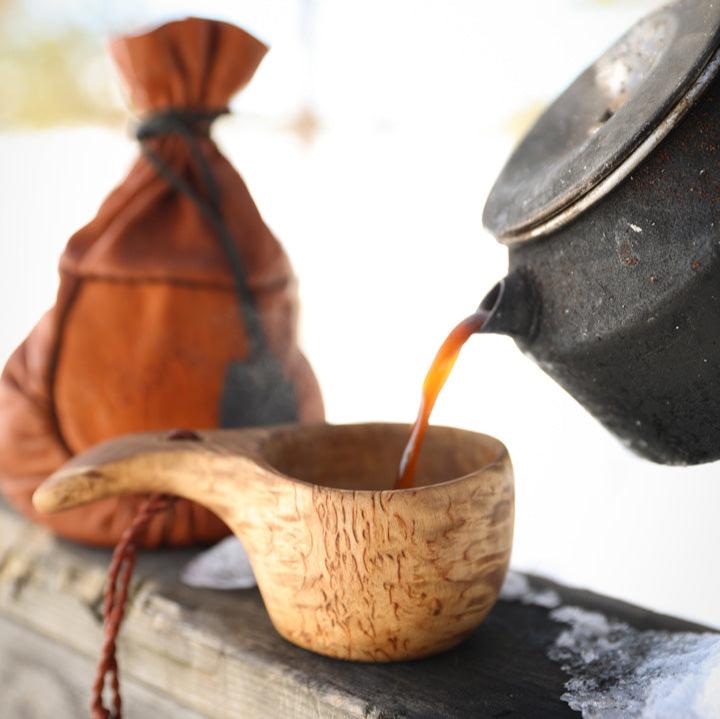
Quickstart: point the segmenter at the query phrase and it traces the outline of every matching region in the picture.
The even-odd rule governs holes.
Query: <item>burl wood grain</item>
[[[39,511],[57,511],[112,495],[141,492],[168,492],[199,502],[218,514],[243,542],[249,554],[266,607],[277,630],[289,640],[307,649],[339,658],[366,661],[394,661],[421,657],[455,646],[483,620],[495,602],[509,563],[514,517],[513,474],[507,451],[499,441],[484,435],[442,427],[430,427],[417,473],[417,487],[405,490],[391,490],[409,427],[405,425],[368,424],[339,426],[323,425],[252,430],[217,430],[198,433],[200,440],[176,439],[157,433],[133,435],[99,445],[69,462],[36,491],[34,502]]]

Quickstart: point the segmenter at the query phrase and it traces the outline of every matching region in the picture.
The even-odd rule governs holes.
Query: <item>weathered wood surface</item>
[[[88,713],[88,678],[94,670],[94,661],[20,624],[0,616],[0,715],[5,719],[65,719],[86,717]],[[162,695],[141,683],[128,678],[123,684],[123,704],[129,717],[151,717],[179,719],[204,719],[203,715],[180,706],[170,698]]]
[[[415,662],[370,665],[332,660],[292,646],[273,630],[257,591],[217,592],[187,588],[177,581],[178,570],[192,555],[187,552],[146,552],[139,564],[127,618],[120,640],[120,660],[130,719],[165,717],[229,719],[293,719],[362,717],[380,719],[482,719],[492,717],[577,717],[560,698],[566,678],[557,664],[547,658],[546,650],[563,627],[549,620],[546,608],[501,601],[485,622],[460,647],[439,656]],[[100,609],[102,588],[109,552],[76,547],[53,539],[45,530],[31,525],[0,506],[0,716],[5,719],[78,719],[86,702],[92,669],[101,643]],[[582,591],[557,588],[564,602],[601,611],[639,628],[700,629],[692,625]],[[536,586],[556,586],[535,579]]]

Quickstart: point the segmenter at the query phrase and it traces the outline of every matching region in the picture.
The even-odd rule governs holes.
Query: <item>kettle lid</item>
[[[513,244],[546,235],[573,219],[617,185],[648,155],[677,123],[714,77],[720,64],[720,1],[680,0],[647,16],[635,25],[577,78],[542,115],[513,153],[490,192],[483,214],[483,223],[504,244]]]

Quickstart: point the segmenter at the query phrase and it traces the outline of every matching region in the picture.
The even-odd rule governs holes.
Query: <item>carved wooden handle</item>
[[[55,512],[120,494],[160,492],[173,494],[194,500],[221,515],[218,505],[227,504],[227,496],[239,494],[248,483],[277,477],[272,471],[262,465],[259,444],[273,431],[268,429],[229,430],[156,432],[128,435],[99,444],[76,456],[47,479],[33,494],[33,503],[38,512]]]

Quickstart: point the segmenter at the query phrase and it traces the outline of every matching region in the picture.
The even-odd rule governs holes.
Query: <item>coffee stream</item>
[[[485,323],[489,313],[479,308],[476,313],[466,318],[453,329],[440,347],[426,376],[423,384],[422,397],[417,417],[401,459],[398,476],[394,485],[395,490],[413,487],[418,459],[433,407],[437,398],[449,375],[465,342],[475,333],[481,330]]]

